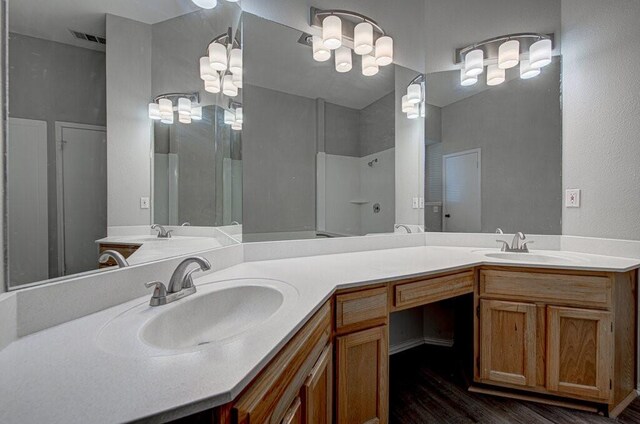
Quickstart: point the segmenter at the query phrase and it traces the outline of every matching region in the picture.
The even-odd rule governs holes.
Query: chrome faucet
[[[533,241],[526,241],[526,236],[521,232],[515,232],[512,242],[510,247],[508,242],[504,240],[495,240],[499,243],[502,243],[501,251],[506,252],[511,252],[528,253],[529,251],[527,245],[533,243]]]
[[[171,238],[171,234],[174,230],[166,230],[162,225],[158,224],[153,224],[150,229],[154,229],[158,231],[158,238]]]
[[[406,232],[408,233],[412,233],[412,232],[411,228],[407,225],[403,224],[395,224],[394,227],[394,229],[405,228]]]
[[[144,285],[148,288],[154,287],[154,291],[150,301],[150,306],[158,306],[167,304],[195,293],[196,288],[193,282],[192,276],[195,272],[202,271],[207,271],[211,269],[211,265],[209,261],[202,257],[198,256],[194,256],[185,259],[177,266],[170,279],[168,287],[159,281],[149,282]],[[199,266],[188,271],[188,267],[193,263]]]
[[[130,265],[127,260],[120,252],[113,250],[104,250],[99,257],[98,261],[102,264],[106,264],[110,258],[114,259],[118,266],[119,267],[126,267]]]

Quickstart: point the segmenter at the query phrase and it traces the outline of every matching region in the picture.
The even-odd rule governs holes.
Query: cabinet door
[[[611,367],[613,363],[613,337],[611,312],[548,306],[547,311],[547,387],[550,391],[604,400],[609,400],[610,390]]]
[[[377,423],[386,424],[388,420],[387,414],[388,398],[388,355],[387,326],[382,326],[343,336],[337,338],[337,420],[339,424],[350,424]]]
[[[282,424],[304,424],[301,403],[301,399],[297,396],[294,401],[287,411],[282,421]]]
[[[536,386],[536,306],[532,304],[489,300],[480,300],[480,375],[483,382],[488,383],[494,382],[522,386]]]
[[[333,412],[332,402],[333,384],[333,345],[329,344],[324,350],[313,368],[302,389],[302,401],[304,408],[305,422],[311,424],[331,424]]]

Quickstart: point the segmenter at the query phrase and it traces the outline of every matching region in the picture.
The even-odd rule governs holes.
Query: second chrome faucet
[[[167,304],[195,293],[196,288],[193,282],[193,273],[200,271],[207,271],[211,269],[211,263],[206,259],[199,256],[194,256],[185,259],[177,266],[170,279],[168,287],[159,281],[149,282],[144,285],[149,288],[154,287],[154,291],[150,301],[150,306],[158,306]],[[190,264],[196,264],[197,266],[189,270]]]
[[[504,240],[495,240],[499,243],[502,243],[501,251],[506,252],[511,252],[528,253],[529,251],[527,245],[533,243],[533,241],[526,241],[526,236],[521,232],[516,232],[510,246],[508,242]],[[497,229],[501,232],[495,231],[499,234],[503,234],[501,229]]]

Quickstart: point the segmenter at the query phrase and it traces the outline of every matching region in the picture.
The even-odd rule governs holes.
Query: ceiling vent
[[[69,29],[69,30],[73,36],[77,39],[100,44],[105,45],[106,43],[106,38],[99,36]]]

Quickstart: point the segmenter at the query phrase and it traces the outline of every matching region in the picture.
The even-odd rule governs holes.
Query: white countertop
[[[296,300],[259,326],[222,344],[179,355],[143,356],[110,353],[100,348],[95,340],[101,329],[115,317],[135,307],[148,302],[148,295],[106,310],[18,339],[0,352],[0,422],[8,424],[37,422],[58,423],[93,423],[122,422],[147,418],[154,422],[171,419],[230,402],[246,386],[316,310],[329,298],[335,289],[471,267],[483,264],[607,271],[627,271],[640,266],[640,260],[564,252],[543,252],[560,259],[552,265],[535,262],[518,262],[495,259],[489,260],[483,255],[489,250],[458,247],[439,247],[424,246],[243,263],[196,279],[199,292],[193,296],[174,303],[185,302],[208,291],[243,283],[237,279],[275,279],[287,283],[298,292]]]

